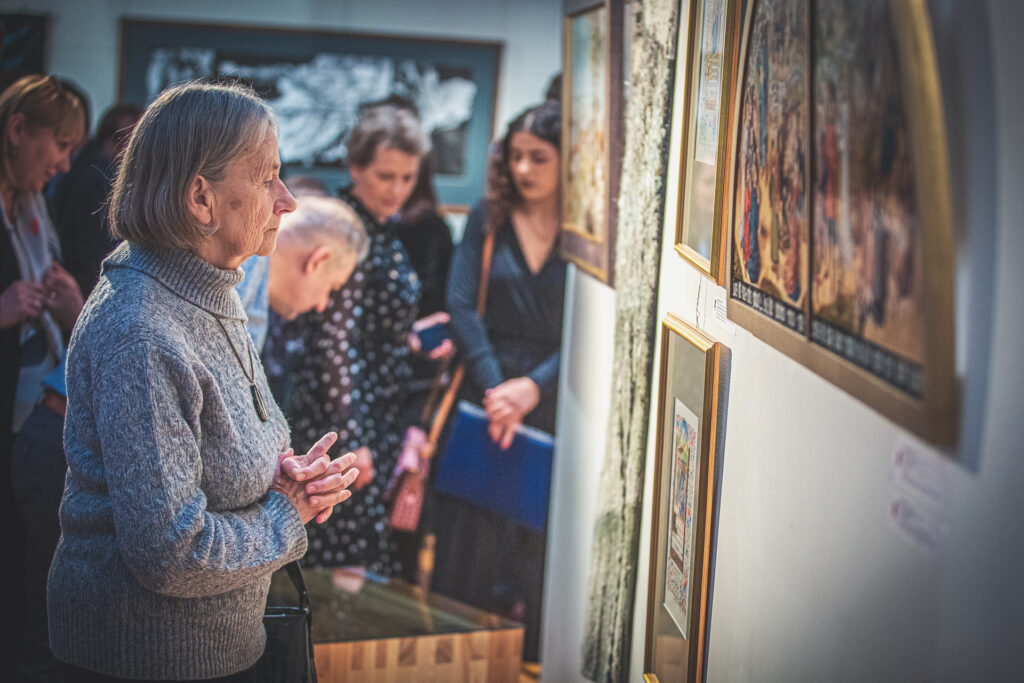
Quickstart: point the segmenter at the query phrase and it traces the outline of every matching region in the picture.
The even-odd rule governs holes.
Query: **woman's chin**
[[[279,230],[275,227],[274,229],[268,230],[264,238],[264,240],[256,254],[260,256],[270,256],[276,249]]]

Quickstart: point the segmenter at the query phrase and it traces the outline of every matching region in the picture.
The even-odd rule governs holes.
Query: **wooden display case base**
[[[310,568],[303,571],[312,609],[312,635],[319,683],[519,683],[524,630],[522,625],[397,580],[389,580],[359,570]],[[294,605],[297,596],[286,576],[279,572],[273,577],[268,605]]]
[[[319,683],[403,683],[407,682],[468,683],[517,683],[519,679],[523,634],[523,628],[505,630],[335,643],[319,643],[314,648]]]

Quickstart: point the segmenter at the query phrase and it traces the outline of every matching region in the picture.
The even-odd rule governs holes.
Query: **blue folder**
[[[501,450],[487,434],[488,422],[484,409],[463,400],[458,406],[447,446],[438,466],[434,482],[434,489],[516,521],[533,529],[543,531],[546,526],[553,451],[552,435],[530,427],[520,426],[508,450]]]

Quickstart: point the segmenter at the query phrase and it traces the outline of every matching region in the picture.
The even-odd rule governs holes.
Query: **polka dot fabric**
[[[327,431],[338,431],[340,445],[331,451],[337,455],[366,445],[374,455],[374,481],[336,508],[328,522],[308,525],[309,546],[305,561],[308,566],[360,565],[387,577],[401,572],[390,535],[387,504],[381,498],[398,456],[406,425],[400,423],[400,409],[411,374],[407,338],[418,309],[421,286],[393,226],[378,224],[355,198],[344,192],[341,197],[361,215],[370,237],[369,254],[344,287],[333,294],[325,312],[307,314],[290,323],[273,324],[266,351],[268,373],[277,376],[271,386],[284,387],[282,396],[277,397],[292,427],[292,443],[297,449],[309,447]]]

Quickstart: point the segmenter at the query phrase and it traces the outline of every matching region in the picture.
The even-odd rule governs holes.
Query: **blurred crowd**
[[[485,409],[490,439],[507,448],[521,424],[553,433],[566,269],[559,252],[561,110],[554,87],[545,101],[518,114],[490,148],[484,195],[470,213],[457,245],[433,185],[430,138],[412,105],[398,98],[366,104],[347,141],[348,184],[334,189],[314,177],[285,174],[278,157],[275,116],[253,91],[236,84],[191,83],[172,87],[147,107],[117,103],[102,114],[92,136],[88,97],[70,81],[34,74],[17,80],[0,94],[0,359],[0,452],[8,517],[3,555],[8,575],[23,577],[10,617],[24,637],[4,639],[19,680],[129,680],[133,678],[247,680],[251,655],[209,664],[189,628],[245,639],[253,607],[271,572],[299,556],[306,567],[332,567],[402,579],[525,623],[524,661],[537,661],[546,534],[430,489],[431,453],[423,450],[440,391],[460,363],[465,376],[457,395]],[[411,526],[392,524],[395,481],[413,471],[427,484],[422,514]],[[230,614],[222,596],[237,596],[238,621],[175,624],[184,603]],[[117,630],[146,631],[148,599],[179,650]],[[152,670],[120,651],[130,646],[176,663]],[[67,614],[87,614],[97,610],[88,627],[65,626]]]

